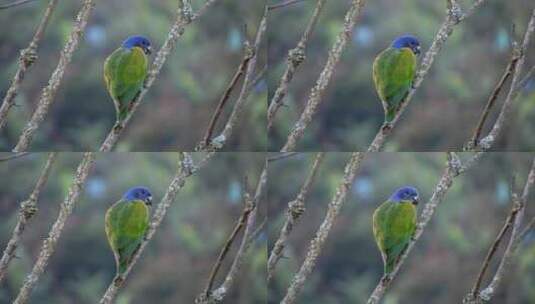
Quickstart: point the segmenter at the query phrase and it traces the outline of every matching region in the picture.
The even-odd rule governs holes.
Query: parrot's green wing
[[[373,216],[373,230],[375,239],[381,252],[385,267],[385,274],[389,274],[393,269],[402,253],[405,249],[414,233],[416,228],[416,207],[410,202],[393,203],[388,200],[376,209]]]
[[[148,63],[147,57],[141,48],[135,47],[129,50],[121,47],[114,51],[106,60],[104,66],[104,77],[107,88],[114,102],[116,108],[118,120],[123,120],[126,116],[128,112],[130,104],[140,90],[147,75]]]
[[[404,48],[398,49],[390,47],[379,54],[376,58],[373,64],[373,78],[377,92],[382,102],[385,112],[385,120],[388,122],[392,121],[399,109],[401,102],[408,92],[412,84],[415,75],[417,60],[413,52],[408,48]]]
[[[144,237],[148,227],[149,219],[149,209],[143,201],[139,200],[128,202],[121,200],[108,209],[105,220],[105,228],[108,239],[116,260],[117,270],[117,274],[122,274],[128,266],[133,256],[139,247]]]

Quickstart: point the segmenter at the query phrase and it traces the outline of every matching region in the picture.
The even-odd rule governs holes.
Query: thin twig
[[[88,152],[83,154],[83,158],[78,166],[76,173],[67,195],[61,204],[59,214],[49,233],[48,237],[43,241],[38,258],[34,265],[32,270],[26,278],[21,288],[17,297],[13,303],[16,304],[24,304],[28,302],[31,293],[40,277],[44,272],[50,258],[54,252],[68,217],[70,216],[84,186],[90,171],[94,163],[95,153]]]
[[[527,199],[535,182],[535,157],[532,162],[531,168],[524,186],[522,194],[515,207],[518,208],[517,214],[513,224],[513,226],[509,241],[498,267],[490,283],[486,288],[479,292],[473,302],[468,301],[468,303],[478,303],[479,299],[486,301],[489,301],[494,295],[505,273],[506,269],[510,264],[515,253],[515,251],[519,243],[519,237],[521,237],[521,227],[524,217]]]
[[[291,82],[296,71],[299,66],[306,58],[305,53],[307,43],[317,23],[319,16],[323,9],[326,0],[318,0],[312,15],[308,22],[307,26],[295,48],[291,49],[288,53],[286,68],[282,76],[278,86],[269,104],[267,116],[268,123],[267,127],[268,131],[272,128],[276,113],[284,103],[282,102],[288,91],[290,82]]]
[[[188,177],[189,177],[196,172],[203,166],[207,164],[208,159],[194,166],[190,153],[180,153],[180,155],[176,172],[171,181],[164,196],[158,205],[151,219],[148,230],[144,239],[139,248],[136,252],[126,270],[121,277],[114,278],[103,295],[99,303],[102,304],[109,304],[113,302],[120,288],[122,287],[131,271],[140,258],[144,250],[156,232],[158,228],[162,223],[168,209],[175,200],[178,193],[184,186]],[[215,154],[209,154],[210,158]]]
[[[267,158],[268,163],[269,162],[273,162],[284,159],[299,155],[300,154],[302,153],[298,152],[292,152],[280,153],[280,152],[275,155]]]
[[[406,249],[395,266],[393,271],[388,276],[384,275],[379,281],[379,282],[370,296],[367,302],[369,304],[378,304],[384,295],[391,283],[395,278],[399,270],[423,233],[427,225],[432,218],[435,210],[439,204],[443,201],[446,194],[452,185],[455,178],[473,167],[479,160],[482,154],[483,153],[476,153],[468,160],[462,164],[456,153],[448,153],[448,159],[447,164],[439,180],[434,189],[432,196],[426,204],[422,212],[414,235]]]
[[[531,37],[535,31],[535,9],[533,9],[531,15],[530,21],[529,21],[524,35],[522,44],[514,43],[512,51],[518,53],[519,58],[514,71],[509,91],[502,106],[500,113],[491,130],[484,138],[482,138],[479,145],[481,150],[488,150],[500,133],[512,109],[512,104],[518,95],[521,88],[520,84],[526,56],[528,48],[530,43]]]
[[[253,54],[248,63],[241,89],[241,90],[230,115],[221,133],[210,141],[209,145],[201,147],[197,150],[202,151],[215,151],[221,149],[231,135],[244,109],[251,91],[253,87],[255,79],[255,72],[260,46],[263,41],[263,36],[266,30],[267,24],[267,9],[265,8],[254,39],[254,44],[251,50]]]
[[[316,155],[308,175],[297,196],[296,199],[288,203],[288,208],[286,216],[286,220],[284,224],[269,256],[267,268],[267,277],[268,283],[272,279],[276,265],[282,256],[282,254],[289,236],[294,226],[299,218],[305,211],[305,201],[308,193],[317,173],[319,167],[324,157],[324,152],[318,152]]]
[[[6,247],[0,260],[0,283],[1,283],[7,272],[8,265],[15,255],[15,252],[18,246],[27,223],[34,216],[37,211],[37,202],[40,194],[46,183],[53,164],[56,158],[57,152],[51,152],[48,157],[45,165],[33,190],[27,200],[21,202],[18,219],[17,223],[13,231],[11,238],[8,242]]]
[[[252,49],[248,40],[246,40],[244,44],[244,54],[243,58],[238,67],[238,68],[229,84],[222,95],[216,108],[210,121],[206,132],[203,140],[199,146],[209,146],[213,132],[218,119],[222,112],[223,108],[230,97],[231,93],[236,87],[240,78],[244,75],[250,60],[254,55],[254,50]]]
[[[471,298],[475,299],[478,295],[482,282],[484,276],[487,270],[494,255],[495,255],[500,244],[504,238],[505,234],[513,225],[516,217],[520,209],[519,208],[516,197],[513,197],[513,207],[508,215],[504,224],[497,236],[495,240],[489,249],[480,270],[475,283],[471,291]]]
[[[43,89],[36,108],[21,134],[19,138],[18,142],[13,150],[15,152],[21,152],[27,150],[33,138],[34,134],[45,119],[52,104],[56,93],[62,81],[66,69],[69,64],[85,30],[89,17],[94,7],[94,0],[84,0],[82,7],[77,16],[68,40],[64,46],[58,63],[48,82],[47,86]]]
[[[178,0],[177,16],[162,46],[159,50],[153,62],[150,70],[141,90],[136,96],[132,102],[128,113],[125,119],[119,122],[116,122],[101,145],[99,151],[104,152],[111,151],[115,146],[121,135],[138,107],[159,74],[167,58],[173,50],[178,40],[183,34],[187,26],[204,14],[209,7],[218,0],[209,0],[194,14],[191,10],[190,0]]]
[[[217,259],[210,273],[207,285],[203,293],[204,297],[208,298],[211,292],[215,278],[221,266],[223,261],[230,250],[231,247],[238,234],[246,224],[249,216],[252,211],[252,203],[249,194],[245,192],[244,195],[244,207],[240,216],[232,232],[225,243],[221,250]]]
[[[22,152],[18,153],[12,153],[8,156],[1,158],[0,157],[0,162],[4,162],[8,161],[22,157],[26,156],[30,154],[30,152]]]
[[[388,124],[383,124],[378,131],[368,149],[369,152],[375,152],[380,151],[386,139],[391,133],[397,122],[412,99],[415,93],[420,86],[431,67],[437,54],[439,53],[446,41],[452,33],[455,26],[463,21],[474,13],[486,0],[476,0],[470,8],[463,13],[457,2],[452,0],[447,1],[448,6],[445,19],[441,25],[430,47],[425,54],[418,70],[411,89],[401,103],[400,109],[396,114],[395,118]]]
[[[294,277],[281,304],[294,304],[298,295],[301,291],[307,278],[312,272],[316,264],[317,259],[321,252],[330,230],[344,203],[348,192],[356,176],[358,170],[364,157],[364,153],[358,152],[353,152],[344,169],[344,175],[331,201],[330,201],[326,215],[321,225],[316,232],[315,236],[311,241],[304,261],[299,270]]]
[[[280,152],[294,151],[298,141],[303,137],[305,129],[308,127],[321,102],[326,89],[330,82],[333,74],[347,43],[350,39],[365,2],[365,0],[352,0],[350,7],[345,15],[343,29],[339,34],[328,55],[327,61],[314,86],[311,90],[304,109],[300,117],[293,127],[289,134],[286,142]]]
[[[271,5],[267,7],[268,10],[272,10],[285,7],[302,2],[307,1],[305,0],[288,0],[281,3]]]
[[[255,229],[256,217],[259,203],[263,194],[264,194],[267,181],[267,161],[263,169],[258,182],[253,199],[250,200],[251,206],[251,211],[247,220],[247,224],[243,234],[241,243],[223,283],[219,287],[212,291],[207,295],[203,293],[195,301],[196,304],[208,304],[219,303],[223,301],[233,285],[237,277],[239,271],[244,261],[245,255],[253,240],[256,234],[261,230],[262,224]]]
[[[504,85],[508,78],[512,75],[519,58],[518,54],[514,51],[510,61],[508,64],[504,73],[492,92],[481,114],[473,135],[469,143],[468,142],[468,147],[477,147],[478,143],[483,127],[492,107],[495,103]],[[473,148],[469,148],[470,151]]]
[[[11,3],[7,4],[0,5],[0,10],[7,9],[13,7],[14,7],[25,4],[30,2],[37,1],[35,0],[19,0]]]
[[[0,131],[6,124],[8,114],[11,108],[15,103],[15,98],[27,71],[30,67],[37,59],[37,50],[53,11],[55,8],[58,0],[50,0],[43,16],[31,41],[26,49],[21,50],[19,60],[18,68],[13,78],[10,86],[3,100],[2,106],[0,108]]]

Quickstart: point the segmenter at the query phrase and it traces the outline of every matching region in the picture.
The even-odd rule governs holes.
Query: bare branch
[[[50,0],[48,5],[37,29],[30,43],[26,49],[21,50],[19,60],[19,65],[9,88],[3,100],[2,106],[0,108],[0,130],[4,127],[7,121],[7,116],[11,108],[15,103],[15,98],[27,71],[30,67],[37,59],[37,52],[38,46],[43,36],[53,11],[55,8],[58,0]]]
[[[34,134],[38,129],[40,125],[45,119],[52,104],[56,93],[63,79],[64,73],[72,58],[74,52],[77,48],[80,40],[84,32],[90,15],[94,7],[94,0],[84,0],[82,7],[77,16],[68,40],[64,46],[57,66],[50,78],[47,86],[43,89],[35,111],[23,131],[13,151],[18,152],[26,151],[31,143]]]
[[[452,185],[455,178],[468,170],[479,161],[481,154],[477,153],[463,164],[455,153],[448,153],[448,161],[440,179],[436,185],[432,195],[428,202],[426,203],[421,215],[414,235],[405,251],[398,261],[390,275],[382,277],[367,301],[368,304],[378,304],[384,295],[391,283],[395,278],[399,270],[423,233],[427,225],[432,218],[435,210],[439,204],[443,201],[445,196]]]
[[[285,222],[280,232],[279,237],[276,241],[270,254],[267,267],[267,278],[269,282],[273,276],[275,268],[282,255],[282,253],[286,245],[289,235],[300,216],[305,212],[305,202],[307,195],[314,180],[320,164],[324,157],[324,152],[318,152],[315,157],[310,171],[295,200],[288,203],[288,208]]]
[[[430,69],[436,56],[442,48],[444,44],[451,34],[455,26],[471,15],[486,1],[484,0],[476,0],[472,6],[463,13],[460,7],[456,1],[451,0],[447,1],[448,6],[445,19],[439,29],[429,49],[425,54],[418,70],[411,89],[401,103],[401,108],[396,114],[395,118],[388,124],[383,124],[368,148],[368,152],[375,152],[380,151],[386,139],[392,131],[405,109],[408,105]]]
[[[19,0],[11,3],[0,5],[0,10],[7,9],[9,8],[14,7],[25,4],[30,2],[37,1],[35,0]]]
[[[272,10],[289,6],[302,2],[306,1],[304,0],[288,0],[281,3],[276,4],[268,6],[267,8],[268,10]]]
[[[281,304],[294,304],[298,295],[301,291],[307,278],[312,272],[333,224],[346,198],[348,192],[354,180],[358,170],[364,157],[364,153],[358,152],[353,152],[344,169],[344,175],[338,187],[336,192],[328,206],[327,213],[321,225],[317,231],[315,236],[311,241],[304,261],[299,270],[294,277]]]
[[[314,114],[315,114],[333,74],[347,43],[353,32],[356,23],[359,18],[362,8],[366,0],[352,0],[351,5],[345,16],[343,28],[339,34],[329,53],[326,63],[316,82],[315,86],[311,90],[305,108],[300,117],[293,127],[281,152],[286,152],[295,150],[298,140],[300,140],[304,134],[304,132],[312,120]]]
[[[141,90],[131,103],[129,111],[125,119],[119,122],[116,122],[101,145],[99,151],[104,152],[111,151],[115,146],[125,128],[143,99],[146,94],[153,84],[156,78],[159,74],[167,58],[174,48],[178,40],[183,34],[187,25],[188,25],[203,15],[210,6],[218,0],[209,0],[200,8],[196,14],[192,14],[190,0],[178,0],[177,16],[170,30],[164,43],[158,52],[153,62],[150,70]]]
[[[519,94],[521,88],[519,84],[521,81],[522,73],[524,66],[526,54],[528,49],[531,37],[535,31],[535,9],[533,9],[530,20],[527,26],[521,47],[516,42],[514,45],[513,50],[519,58],[514,71],[509,91],[502,106],[500,113],[491,130],[488,135],[483,138],[480,142],[480,148],[483,150],[488,150],[500,133],[511,111],[513,102]]]
[[[203,293],[195,301],[196,304],[213,304],[222,302],[235,282],[238,273],[244,261],[245,255],[256,235],[264,224],[260,224],[256,229],[254,228],[256,221],[258,203],[259,203],[264,192],[267,180],[267,161],[261,173],[255,192],[253,200],[250,200],[251,206],[251,211],[248,217],[246,226],[240,246],[235,256],[232,264],[222,284],[216,289],[212,291],[207,295]]]
[[[30,295],[38,280],[45,270],[50,258],[54,252],[66,222],[72,212],[87,179],[89,172],[93,165],[95,156],[94,153],[87,152],[78,166],[76,173],[67,195],[61,204],[59,214],[49,233],[48,237],[43,241],[38,258],[33,267],[32,271],[28,274],[20,291],[13,304],[24,304],[28,302]]]
[[[504,73],[492,92],[485,106],[483,111],[480,116],[478,123],[474,131],[474,133],[470,141],[467,146],[470,147],[477,147],[478,143],[483,127],[492,107],[495,103],[507,79],[511,76],[520,57],[517,52],[513,52],[510,62],[508,64]],[[474,148],[467,148],[470,150]]]
[[[263,41],[263,36],[266,30],[267,18],[267,9],[265,8],[264,13],[259,24],[256,34],[252,51],[253,55],[249,61],[245,74],[240,93],[235,103],[231,113],[222,132],[217,136],[211,140],[209,145],[200,147],[198,150],[203,151],[215,151],[221,149],[230,137],[237,122],[242,113],[247,102],[255,80],[255,73],[259,50],[260,46]]]
[[[222,112],[223,108],[230,97],[231,93],[236,87],[241,76],[244,75],[250,60],[254,55],[254,50],[252,49],[248,40],[246,40],[244,44],[244,56],[238,67],[238,68],[231,81],[222,95],[218,104],[209,123],[208,127],[203,140],[199,146],[209,146],[213,132],[218,119]]]
[[[316,25],[326,0],[318,0],[316,6],[304,32],[295,48],[290,50],[288,54],[286,68],[275,92],[270,102],[267,115],[268,125],[267,127],[268,131],[272,128],[276,113],[283,104],[283,101],[288,91],[289,84],[292,80],[295,73],[298,67],[305,59],[305,51],[307,43]]]
[[[535,183],[535,158],[534,158],[521,196],[517,201],[513,209],[518,209],[513,224],[513,226],[509,242],[506,248],[499,265],[492,279],[491,283],[474,298],[465,303],[479,303],[479,299],[489,301],[494,295],[505,273],[506,269],[510,264],[514,255],[519,242],[519,238],[522,236],[521,227],[524,217],[527,199],[532,187]]]
[[[177,170],[168,187],[166,192],[152,216],[148,230],[145,237],[138,250],[135,254],[123,275],[121,277],[117,277],[111,282],[99,303],[102,304],[107,304],[112,303],[119,290],[123,285],[135,264],[138,262],[145,248],[153,237],[164,218],[168,209],[174,201],[177,194],[183,188],[188,177],[195,173],[205,165],[214,154],[210,153],[207,157],[197,165],[194,165],[190,154],[185,152],[180,154]]]
[[[300,154],[300,152],[287,152],[285,153],[278,153],[275,155],[267,158],[268,163],[269,162],[273,162],[291,157],[295,156]]]
[[[18,246],[27,223],[34,216],[37,211],[37,202],[41,191],[46,183],[53,164],[56,158],[57,152],[51,152],[48,157],[44,167],[33,190],[27,200],[21,202],[17,223],[12,233],[11,239],[9,240],[7,245],[0,260],[0,281],[1,283],[7,272],[8,265],[15,255],[15,252]]]
[[[19,153],[9,153],[11,154],[5,157],[1,158],[0,157],[0,162],[4,162],[8,161],[22,157],[26,156],[30,154],[30,152],[21,152]]]

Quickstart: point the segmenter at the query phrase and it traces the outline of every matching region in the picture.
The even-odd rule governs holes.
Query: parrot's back
[[[389,274],[393,269],[396,264],[399,257],[405,249],[414,233],[416,226],[416,207],[410,202],[406,202],[394,203],[387,201],[377,208],[373,216],[373,230],[376,241],[382,255],[385,266],[384,273]]]
[[[119,120],[125,119],[130,103],[141,89],[147,74],[148,65],[148,61],[146,56],[141,48],[135,47],[129,50],[121,47],[114,51],[106,60],[104,66],[104,76],[107,88],[114,101],[116,108]]]
[[[403,99],[408,92],[411,86],[415,75],[416,67],[416,57],[412,51],[408,48],[397,49],[389,47],[378,55],[373,64],[373,77],[376,89],[385,110],[387,122],[392,121]]]
[[[116,261],[118,275],[125,272],[133,256],[139,247],[144,237],[148,227],[149,217],[149,212],[148,208],[142,200],[128,202],[120,201],[115,204],[107,211],[105,221],[105,228],[109,243],[113,250]]]

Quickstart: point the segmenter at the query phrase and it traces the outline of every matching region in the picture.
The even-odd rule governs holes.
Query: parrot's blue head
[[[127,48],[125,49],[130,49],[134,47],[140,47],[144,52],[144,53],[148,55],[151,54],[151,44],[149,40],[146,37],[142,36],[130,36],[123,42],[122,47]]]
[[[149,189],[145,187],[135,187],[130,189],[124,193],[123,198],[127,201],[141,200],[141,201],[145,202],[146,205],[152,205],[152,195]]]
[[[418,39],[414,36],[410,35],[406,34],[408,35],[402,35],[396,38],[392,43],[392,47],[397,49],[404,48],[410,48],[415,55],[419,55],[420,53],[420,43]]]
[[[413,187],[409,186],[405,186],[396,190],[389,199],[389,200],[393,202],[398,203],[402,201],[409,201],[416,205],[418,204],[419,195],[417,189]]]

